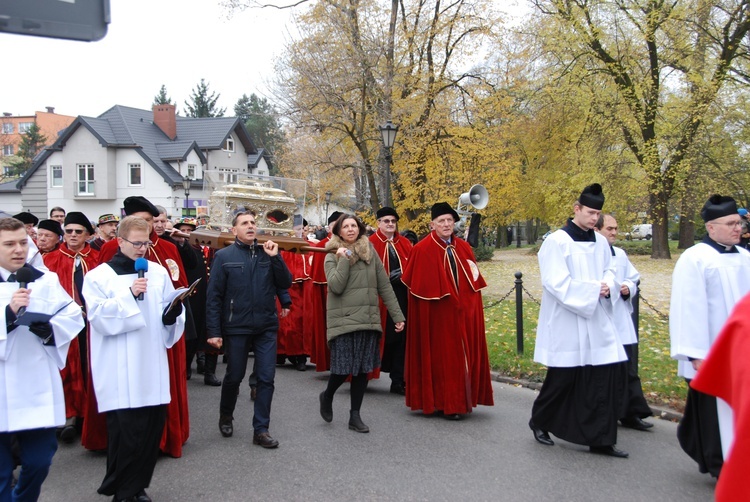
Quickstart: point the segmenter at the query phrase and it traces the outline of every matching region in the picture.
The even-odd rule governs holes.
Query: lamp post
[[[385,205],[392,207],[391,190],[391,175],[392,153],[392,149],[395,142],[395,138],[398,130],[398,126],[394,125],[389,119],[386,124],[379,127],[381,133],[384,146],[386,150],[385,155],[386,160],[385,183],[386,192],[385,193]]]
[[[332,195],[332,192],[326,190],[325,195],[326,208],[325,211],[325,222],[327,223],[328,218],[329,206]]]
[[[185,197],[185,202],[183,212],[183,216],[187,217],[189,212],[188,197],[189,199],[191,180],[189,177],[185,176],[182,181]]]

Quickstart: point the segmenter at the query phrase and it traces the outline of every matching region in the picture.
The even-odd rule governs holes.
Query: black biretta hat
[[[397,220],[399,220],[399,217],[396,211],[391,207],[386,206],[381,208],[376,212],[376,219],[380,219],[385,216],[392,216]]]
[[[30,224],[36,226],[39,221],[38,217],[29,212],[20,212],[12,217],[20,221],[25,224]]]
[[[82,226],[86,228],[89,233],[93,235],[95,233],[94,229],[89,220],[82,212],[73,211],[67,213],[64,222],[63,226],[67,226],[69,224],[77,224]]]
[[[701,211],[701,216],[705,223],[706,222],[725,216],[736,214],[738,214],[736,202],[732,197],[715,194],[708,199]]]
[[[446,214],[451,214],[455,222],[460,219],[458,213],[446,202],[440,202],[434,204],[431,209],[431,219],[433,220],[440,216]]]
[[[38,229],[43,229],[55,233],[62,237],[63,233],[62,227],[58,221],[49,219],[45,219],[40,221],[38,225]]]
[[[343,213],[342,213],[339,211],[335,211],[329,216],[327,221],[329,225],[336,221]]]
[[[584,188],[578,200],[582,205],[593,209],[600,210],[602,209],[605,199],[601,185],[597,183],[595,183]]]
[[[149,201],[145,198],[141,196],[129,196],[123,202],[123,204],[126,215],[131,215],[138,212],[148,212],[156,217],[160,214],[158,209]]]

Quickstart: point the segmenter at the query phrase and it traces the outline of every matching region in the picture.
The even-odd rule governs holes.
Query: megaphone
[[[459,199],[459,205],[470,205],[477,209],[482,209],[487,206],[489,199],[489,195],[487,190],[482,184],[475,184],[470,189],[470,191],[462,194]]]

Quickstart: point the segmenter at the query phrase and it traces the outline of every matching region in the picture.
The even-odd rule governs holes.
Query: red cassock
[[[464,240],[454,237],[453,245],[449,246],[433,231],[413,248],[402,279],[409,289],[406,360],[405,364],[406,404],[413,410],[422,410],[426,415],[440,410],[446,414],[466,414],[479,404],[493,405],[491,380],[487,348],[481,290],[487,285],[480,273],[471,247]],[[453,278],[448,251],[449,247],[455,254],[457,277]]]
[[[368,238],[373,246],[384,267],[387,274],[391,272],[388,248],[388,239],[379,229]],[[391,241],[399,257],[402,271],[406,269],[411,251],[413,247],[412,243],[407,239],[396,232]],[[380,299],[379,304],[381,319],[381,324],[383,335],[380,340],[381,360],[383,355],[385,342],[386,324],[388,313],[384,303]],[[368,379],[373,378],[379,378],[380,372],[380,368],[376,368],[374,371],[368,374]]]
[[[98,252],[87,244],[80,252],[76,253],[70,250],[65,243],[61,243],[55,250],[42,256],[45,266],[51,271],[56,273],[63,288],[79,306],[83,306],[83,302],[75,285],[74,278],[76,256],[80,256],[83,275],[98,265]],[[86,400],[86,376],[90,373],[88,367],[88,360],[82,361],[79,338],[77,337],[71,342],[68,352],[66,366],[60,373],[62,378],[64,391],[67,418],[85,416]]]
[[[743,500],[750,491],[750,484],[747,475],[750,464],[750,394],[750,365],[747,360],[750,353],[750,295],[746,295],[736,306],[710,350],[709,354],[701,366],[691,384],[694,389],[720,398],[727,402],[733,410],[734,428],[734,441],[729,454],[722,467],[715,493],[715,499],[720,502]]]
[[[176,458],[182,456],[182,446],[189,438],[189,415],[186,382],[186,360],[184,336],[167,351],[170,375],[170,390],[171,400],[167,407],[167,419],[160,445],[161,452]],[[167,270],[175,288],[188,286],[187,278],[177,248],[171,243],[158,238],[153,231],[150,237],[152,244],[146,257],[149,261],[160,264]],[[98,413],[93,386],[89,379],[89,387],[86,417],[82,434],[82,445],[91,450],[101,450],[106,448],[107,438],[105,414]],[[114,239],[104,244],[99,254],[99,264],[106,263],[115,255],[119,248],[117,240]]]
[[[303,282],[309,282],[307,262],[307,255],[300,254],[282,250],[280,253],[292,275],[293,282],[288,291],[292,302],[292,307],[288,316],[283,318],[279,317],[279,327],[277,341],[277,355],[296,356],[309,354],[304,342],[303,332],[304,322],[304,309]],[[277,298],[277,305],[279,312],[281,308]]]
[[[304,282],[311,284],[303,286],[303,296],[305,316],[304,337],[310,348],[310,361],[316,365],[316,371],[321,372],[330,370],[330,352],[327,341],[326,313],[327,303],[327,281],[324,268],[325,253],[312,252],[307,255],[311,261],[310,274],[310,280]],[[324,247],[330,239],[330,235],[315,244],[314,247]]]

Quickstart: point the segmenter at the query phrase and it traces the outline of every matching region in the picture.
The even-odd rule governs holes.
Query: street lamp
[[[392,150],[398,129],[389,119],[386,124],[379,127],[386,152],[385,159],[386,157],[385,186],[386,190],[385,199],[385,205],[392,207],[391,192],[391,176]]]
[[[190,192],[191,179],[187,176],[185,176],[182,181],[185,197],[185,207],[183,211],[183,216],[189,216],[189,209],[188,200]]]
[[[332,195],[332,192],[326,190],[325,195],[326,208],[325,213],[325,220],[327,224],[328,216],[329,206]]]

